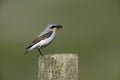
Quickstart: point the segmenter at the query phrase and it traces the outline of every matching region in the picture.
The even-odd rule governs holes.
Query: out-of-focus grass
[[[0,80],[37,80],[37,62],[39,55],[39,54],[36,50],[31,52],[26,56],[23,55],[24,52],[24,48],[29,45],[32,40],[42,31],[47,24],[51,23],[55,23],[64,25],[63,29],[58,31],[57,30],[57,35],[55,40],[54,43],[47,47],[43,51],[46,53],[78,53],[79,55],[79,80],[119,80],[120,78],[119,74],[120,72],[120,37],[120,22],[119,24],[120,18],[120,5],[119,1],[109,0],[76,0],[72,1],[66,0],[67,1],[61,0],[48,0],[50,1],[42,0],[7,0],[2,0],[0,3]]]

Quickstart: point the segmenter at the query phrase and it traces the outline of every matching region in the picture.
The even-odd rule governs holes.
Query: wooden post
[[[78,56],[75,54],[47,54],[49,55],[45,55],[41,57],[41,56],[39,57],[38,66],[38,80],[78,80]]]

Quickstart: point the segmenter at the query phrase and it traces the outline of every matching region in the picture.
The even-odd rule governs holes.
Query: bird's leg
[[[41,53],[41,49],[38,48],[38,50],[41,56],[43,56],[42,51]]]

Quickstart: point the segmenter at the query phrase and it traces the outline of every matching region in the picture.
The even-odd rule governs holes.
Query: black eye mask
[[[51,28],[50,26],[50,29],[56,28],[56,26],[54,24]]]

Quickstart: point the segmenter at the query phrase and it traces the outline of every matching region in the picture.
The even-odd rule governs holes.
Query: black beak
[[[63,27],[62,25],[57,25],[55,26],[59,29]]]

